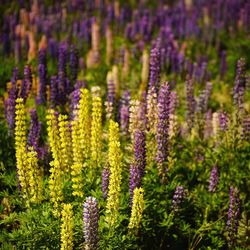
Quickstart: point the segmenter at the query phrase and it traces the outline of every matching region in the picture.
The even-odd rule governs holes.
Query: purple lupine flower
[[[227,65],[226,56],[226,52],[224,49],[221,53],[220,58],[220,75],[221,79],[223,79],[227,70]]]
[[[38,71],[39,85],[37,100],[36,99],[37,103],[38,104],[42,104],[46,102],[46,69],[44,65],[43,64],[39,64],[38,67]]]
[[[67,100],[66,100],[68,88],[67,84],[68,84],[66,76],[67,57],[68,53],[67,45],[64,43],[62,43],[59,48],[58,57],[58,74],[57,81],[58,93],[57,100],[59,104],[63,105],[65,104]]]
[[[244,58],[240,58],[237,63],[237,69],[236,74],[234,87],[233,92],[234,103],[239,110],[242,110],[243,100],[244,91],[246,86],[246,78],[245,65],[246,63]]]
[[[31,120],[29,133],[28,136],[28,145],[33,147],[34,149],[38,154],[39,157],[39,143],[41,128],[41,122],[39,122],[37,112],[35,109],[32,109],[30,112],[30,116]]]
[[[184,186],[177,186],[175,190],[172,202],[172,208],[175,213],[179,210],[180,206],[184,199],[186,195],[186,193],[183,187]]]
[[[159,92],[158,103],[158,116],[157,137],[157,161],[159,166],[163,167],[164,162],[166,162],[168,154],[168,139],[169,121],[170,101],[170,87],[168,82],[167,82],[163,84],[162,85]],[[162,169],[160,170],[164,172],[166,171],[166,169]],[[164,173],[160,172],[161,176]]]
[[[214,166],[211,171],[209,182],[209,192],[215,192],[218,182],[219,179],[218,174],[218,170],[217,166]]]
[[[24,99],[25,100],[26,100],[30,92],[32,84],[32,77],[31,70],[29,65],[26,65],[24,68],[24,78],[22,82],[20,97]]]
[[[242,139],[247,141],[250,142],[250,116],[247,116],[243,118],[242,123]]]
[[[99,213],[98,204],[96,198],[92,197],[87,197],[85,202],[83,206],[83,229],[86,248],[87,249],[95,250],[98,249],[99,242],[98,235],[98,229]]]
[[[150,64],[149,81],[149,88],[155,87],[155,88],[158,93],[160,78],[160,51],[157,45],[156,47],[155,47],[151,49],[150,58]]]
[[[109,181],[110,171],[108,167],[105,167],[102,172],[102,189],[103,197],[106,199],[108,192]]]
[[[72,45],[70,49],[69,61],[70,71],[70,80],[71,80],[73,85],[74,85],[77,78],[78,70],[78,66],[79,60],[78,51],[74,45]]]
[[[134,160],[130,168],[130,201],[132,202],[134,190],[136,187],[140,187],[141,185],[143,175],[144,175],[146,163],[146,141],[145,132],[140,130],[136,130],[135,132],[134,141]]]
[[[58,95],[57,77],[58,76],[51,76],[50,81],[50,101],[52,106],[57,105],[58,103],[57,97]]]
[[[174,114],[177,106],[177,95],[176,91],[172,91],[170,94],[170,103],[169,110],[169,114]]]
[[[219,114],[219,122],[221,131],[226,131],[228,127],[228,116],[226,112],[225,111],[221,111]]]
[[[238,228],[239,223],[240,211],[240,198],[239,191],[236,189],[238,188],[230,187],[230,200],[228,212],[227,228],[228,234],[229,246],[234,246],[235,244]]]
[[[194,96],[194,89],[193,82],[192,78],[187,77],[186,84],[186,96],[187,116],[187,120],[189,128],[190,130],[193,126],[194,120],[194,114],[196,103]]]
[[[129,123],[130,107],[130,93],[129,91],[125,91],[123,94],[121,102],[120,113],[120,117],[121,131],[126,134],[128,134]]]

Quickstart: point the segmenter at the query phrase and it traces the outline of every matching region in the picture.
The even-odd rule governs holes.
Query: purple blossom
[[[108,167],[105,167],[102,172],[102,189],[103,197],[106,199],[108,192],[109,181],[110,171]]]
[[[157,46],[151,49],[150,58],[150,64],[149,81],[149,88],[155,87],[155,88],[158,93],[160,78],[160,52],[158,47]]]
[[[170,102],[170,87],[168,81],[161,86],[159,93],[158,102],[158,116],[157,137],[157,159],[158,165],[162,166],[167,159],[168,153],[168,138],[169,122]],[[162,174],[164,173],[159,173]]]
[[[132,202],[134,189],[141,186],[142,178],[144,174],[145,170],[146,162],[146,141],[145,132],[143,131],[137,130],[135,131],[134,142],[134,160],[130,168],[130,199]]]
[[[219,178],[218,177],[218,170],[217,166],[214,166],[212,169],[210,176],[209,183],[209,192],[215,192],[218,182]]]
[[[228,127],[228,116],[226,112],[225,111],[221,111],[219,114],[219,122],[221,131],[226,131]]]
[[[38,89],[37,104],[42,104],[46,102],[46,69],[44,64],[39,64],[38,67],[38,71],[39,85]]]
[[[58,104],[58,102],[57,98],[58,94],[57,78],[57,77],[58,76],[51,76],[50,81],[50,101],[53,107],[54,106]]]
[[[129,123],[130,105],[130,93],[129,91],[125,91],[123,94],[122,101],[121,99],[120,113],[120,117],[121,131],[125,133],[126,134],[128,133]]]
[[[242,139],[247,141],[250,142],[250,116],[247,116],[243,118],[242,123]]]
[[[83,229],[86,248],[87,249],[95,250],[98,249],[99,240],[98,237],[98,228],[99,212],[97,200],[93,197],[87,197],[85,202],[83,206]]]
[[[238,229],[240,214],[240,198],[239,191],[236,189],[238,188],[230,187],[230,200],[228,212],[227,228],[229,241],[229,246],[234,246],[235,244]]]
[[[78,68],[79,58],[78,51],[75,47],[75,46],[72,45],[70,49],[69,61],[70,71],[70,78],[72,82],[72,84],[75,84],[76,78],[77,80]]]
[[[186,193],[183,187],[184,186],[177,186],[175,190],[172,202],[172,208],[174,212],[177,212],[179,210],[180,206],[184,199],[186,195]]]
[[[244,58],[240,58],[237,63],[237,68],[235,80],[233,92],[234,103],[239,110],[241,111],[243,108],[243,100],[244,92],[246,85],[246,78],[245,65],[246,63]]]
[[[187,115],[187,122],[190,130],[193,126],[194,120],[194,113],[196,105],[196,102],[194,96],[194,91],[193,80],[191,78],[187,77],[186,84],[186,97]]]

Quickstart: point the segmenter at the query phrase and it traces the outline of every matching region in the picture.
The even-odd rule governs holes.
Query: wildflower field
[[[183,250],[250,249],[250,0],[244,0],[68,0],[2,0],[0,6],[0,244],[2,250],[23,249],[55,249],[70,250],[74,249],[97,250],[114,249]]]

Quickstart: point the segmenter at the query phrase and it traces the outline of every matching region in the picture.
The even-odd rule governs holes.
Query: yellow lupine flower
[[[96,95],[93,95],[92,98],[92,115],[91,134],[91,158],[93,166],[99,166],[99,165],[101,161],[101,157],[102,137],[102,101],[100,97]]]
[[[144,191],[143,188],[137,188],[137,186],[134,190],[133,201],[132,210],[130,220],[128,227],[131,230],[135,230],[135,232],[137,232],[139,228],[142,217],[142,215],[144,207],[144,202],[143,195]]]
[[[30,201],[35,203],[39,203],[42,199],[42,172],[40,168],[39,170],[38,162],[37,153],[38,152],[34,151],[33,147],[30,147],[28,152],[27,155],[26,164],[26,168],[28,173],[29,179],[28,178],[29,184],[29,189]]]
[[[50,149],[51,150],[53,159],[59,160],[60,150],[60,140],[58,128],[57,124],[57,120],[55,110],[51,109],[48,112],[47,117],[46,115],[47,121],[48,140],[49,141]]]
[[[71,204],[65,204],[63,205],[62,216],[61,235],[61,250],[72,250],[73,248],[73,208]]]
[[[58,216],[59,215],[60,205],[63,199],[62,186],[63,186],[62,181],[62,173],[60,163],[58,160],[55,160],[50,162],[50,165],[51,167],[49,171],[51,172],[49,180],[50,198],[54,208],[53,212],[55,216]]]
[[[80,92],[81,90],[79,105],[79,127],[80,135],[79,133],[80,141],[80,145],[82,153],[84,157],[85,158],[89,158],[90,146],[90,128],[91,124],[90,111],[90,94],[88,90],[86,89],[81,89]]]
[[[109,139],[108,160],[110,168],[109,190],[108,194],[106,210],[106,220],[110,226],[116,223],[119,214],[118,209],[119,211],[120,196],[121,184],[121,180],[122,162],[121,164],[122,155],[120,147],[119,136],[119,128],[118,123],[117,123],[112,120],[111,119],[109,126]]]
[[[18,98],[16,102],[15,110],[16,109],[15,115],[16,113],[15,120],[15,145],[16,155],[17,167],[18,175],[23,194],[24,198],[27,198],[28,194],[28,185],[29,187],[28,180],[28,175],[27,170],[25,164],[27,158],[26,151],[26,143],[27,145],[26,136],[26,121],[25,116],[26,114],[25,109],[22,98]]]
[[[55,112],[52,108],[48,113],[47,118],[47,122],[48,138],[53,159],[50,163],[51,168],[50,169],[49,187],[50,191],[50,198],[54,208],[53,213],[57,216],[59,215],[60,205],[60,203],[63,199],[62,186],[63,188],[62,177],[62,170],[61,155],[60,151],[61,149],[59,132],[57,124],[57,120],[56,117]]]
[[[71,121],[72,139],[72,143],[73,159],[73,163],[82,163],[83,161],[83,155],[81,150],[80,141],[80,134],[79,125],[78,114],[78,110],[75,110],[75,115],[76,113],[74,120]]]
[[[80,163],[76,163],[71,166],[71,173],[73,185],[72,184],[73,192],[73,196],[76,196],[83,197],[83,186],[82,169],[83,165]]]
[[[69,125],[68,116],[66,115],[62,115],[60,114],[58,119],[59,123],[59,129],[61,148],[61,157],[62,166],[64,170],[69,171],[71,163],[72,163],[72,157],[71,138],[70,129]]]

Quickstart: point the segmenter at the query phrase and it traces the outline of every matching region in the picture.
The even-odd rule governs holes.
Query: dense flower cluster
[[[85,243],[85,249],[88,250],[94,250],[98,249],[98,228],[99,212],[97,200],[93,197],[87,197],[85,202],[83,206],[83,227]]]
[[[110,168],[109,184],[109,188],[107,201],[106,212],[106,219],[109,225],[114,225],[117,221],[118,216],[119,214],[120,196],[122,172],[122,155],[120,147],[119,134],[119,128],[118,123],[117,123],[112,120],[110,120],[109,129],[109,142],[108,147],[109,145],[108,154],[108,160]]]
[[[144,197],[144,192],[143,188],[135,188],[133,197],[133,201],[131,214],[130,221],[128,227],[131,230],[135,230],[135,232],[137,232],[140,226],[141,221],[143,213],[144,207],[144,200],[143,195]]]
[[[72,250],[73,248],[73,206],[70,204],[63,204],[63,207],[61,215],[62,215],[61,234],[61,250]]]
[[[230,200],[228,212],[227,228],[228,234],[229,245],[232,246],[236,243],[235,242],[237,234],[239,222],[240,212],[240,202],[239,191],[236,189],[238,188],[230,187]]]

